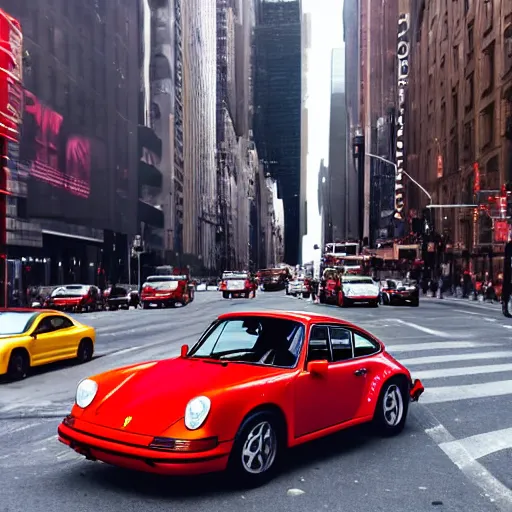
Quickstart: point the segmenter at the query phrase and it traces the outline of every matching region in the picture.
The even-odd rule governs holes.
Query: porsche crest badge
[[[133,419],[132,416],[127,416],[124,421],[123,428],[126,428],[132,420]]]

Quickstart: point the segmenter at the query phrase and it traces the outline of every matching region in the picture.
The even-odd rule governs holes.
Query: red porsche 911
[[[58,428],[59,440],[92,461],[99,460],[119,467],[170,475],[187,475],[230,470],[234,477],[252,486],[262,483],[275,473],[281,456],[287,449],[355,425],[372,422],[383,435],[395,435],[404,429],[410,401],[418,400],[424,389],[419,380],[412,381],[409,371],[386,352],[382,343],[365,330],[336,318],[302,312],[235,312],[222,315],[211,325],[193,347],[183,346],[180,357],[143,363],[110,371],[83,380],[78,384],[75,406]]]

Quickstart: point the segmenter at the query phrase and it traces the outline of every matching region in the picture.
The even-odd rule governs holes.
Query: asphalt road
[[[216,292],[197,293],[196,301],[183,309],[167,310],[105,312],[79,316],[81,320],[98,328],[97,357],[87,365],[58,365],[39,371],[21,383],[0,384],[0,512],[21,512],[67,510],[75,512],[144,511],[204,512],[271,511],[318,512],[322,510],[361,512],[391,512],[455,511],[466,512],[512,511],[512,322],[501,316],[497,307],[460,301],[425,299],[418,308],[398,307],[340,309],[285,297],[281,292],[261,294],[254,300],[222,300]],[[56,441],[56,427],[71,406],[79,379],[114,367],[140,361],[177,355],[182,342],[192,344],[218,313],[243,308],[324,311],[358,323],[382,339],[392,353],[422,379],[427,389],[420,404],[412,404],[406,430],[397,438],[381,439],[360,428],[291,451],[282,475],[263,488],[243,492],[232,488],[222,475],[187,479],[167,479],[125,471],[98,463],[87,462]]]

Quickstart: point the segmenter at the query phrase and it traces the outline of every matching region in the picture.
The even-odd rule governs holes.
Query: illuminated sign
[[[408,13],[404,13],[399,16],[398,25],[398,43],[397,47],[398,69],[398,110],[396,144],[396,163],[397,165],[395,177],[395,219],[404,220],[404,202],[403,175],[405,158],[404,154],[405,150],[404,137],[405,105],[405,96],[409,73],[409,54],[410,50],[409,43],[409,36],[410,18]]]

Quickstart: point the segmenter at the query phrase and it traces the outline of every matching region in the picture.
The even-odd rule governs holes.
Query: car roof
[[[218,319],[221,320],[244,317],[259,317],[278,318],[287,320],[303,322],[308,324],[313,323],[334,323],[350,327],[357,327],[346,320],[327,315],[302,311],[259,310],[261,311],[239,311],[226,313],[219,315]]]
[[[63,316],[67,316],[62,312],[57,310],[38,308],[0,308],[0,313],[3,312],[8,313],[6,312],[19,313],[34,313],[41,314],[45,313],[58,314]]]

